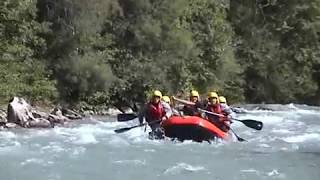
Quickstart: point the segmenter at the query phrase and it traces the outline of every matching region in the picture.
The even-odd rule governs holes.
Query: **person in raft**
[[[183,108],[182,109],[183,115],[190,116],[200,116],[201,118],[201,114],[198,110],[198,108],[203,109],[203,104],[200,100],[200,97],[198,91],[194,90],[192,90],[191,92],[190,90],[189,101],[184,100],[180,99],[177,98],[173,96],[172,98],[177,101],[184,104]]]
[[[215,115],[214,115],[206,113],[207,117],[207,119],[223,131],[226,132],[228,132],[230,128],[230,121],[227,116],[224,115],[222,110],[221,105],[219,102],[219,97],[217,93],[215,92],[209,92],[208,95],[208,103],[206,109],[208,111],[217,114]]]
[[[164,102],[163,104],[165,109],[168,108],[170,108],[171,112],[172,110],[172,115],[180,116],[178,115],[180,115],[179,113],[174,107],[173,102],[172,104],[171,100],[169,96],[163,96],[162,99],[163,103]]]
[[[148,124],[152,130],[149,134],[149,138],[154,139],[163,139],[164,137],[164,133],[161,127],[161,123],[162,121],[167,119],[172,116],[172,112],[169,104],[163,101],[161,101],[162,95],[162,94],[159,90],[155,90],[152,95],[151,99],[150,100],[144,107],[137,117],[139,117],[139,121],[142,125],[143,121],[143,117]]]
[[[226,98],[223,96],[219,96],[219,101],[222,113],[230,119],[234,116],[235,116],[235,114],[231,108],[231,107],[228,106]]]

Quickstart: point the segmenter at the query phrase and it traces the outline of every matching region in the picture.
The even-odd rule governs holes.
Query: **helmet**
[[[223,96],[219,96],[219,102],[222,103],[227,103],[227,101],[225,97]]]
[[[199,95],[198,91],[194,90],[192,90],[190,94],[191,97],[199,97]]]
[[[167,96],[163,96],[162,99],[164,102],[169,103],[170,103],[170,98]]]
[[[218,99],[219,98],[217,93],[215,92],[209,92],[208,97],[209,98],[217,98]]]
[[[159,97],[162,98],[162,94],[159,90],[155,90],[153,93],[154,98],[155,97]]]

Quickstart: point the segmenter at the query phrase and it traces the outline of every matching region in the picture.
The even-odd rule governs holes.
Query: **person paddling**
[[[193,89],[190,93],[189,100],[191,101],[187,101],[179,99],[173,96],[172,98],[177,101],[181,103],[185,104],[182,110],[183,111],[183,115],[192,116],[201,116],[201,114],[198,110],[198,108],[202,109],[204,107],[202,102],[200,101],[200,97],[198,91],[194,90]]]
[[[179,113],[174,107],[173,102],[172,104],[171,100],[169,96],[163,96],[162,99],[163,103],[164,102],[163,104],[165,109],[168,109],[168,111],[172,111],[172,115],[180,115]]]
[[[215,92],[209,92],[208,95],[208,103],[206,109],[208,111],[217,114],[223,115],[223,111],[222,110],[221,105],[219,102],[219,97],[217,93]],[[230,125],[230,121],[226,116],[222,116],[207,114],[208,121],[209,120],[214,124],[223,131],[226,132],[228,132],[230,128],[229,125]]]
[[[167,119],[172,115],[172,111],[171,110],[170,105],[162,101],[161,102],[162,94],[159,90],[155,90],[153,93],[149,103],[146,104],[142,110],[138,115],[140,124],[144,123],[142,122],[144,117],[146,121],[152,130],[149,134],[149,137],[153,139],[160,139],[164,138],[164,133],[162,129],[161,128],[161,123],[162,121]]]
[[[232,109],[228,106],[226,98],[223,96],[219,96],[219,101],[222,113],[223,113],[223,115],[227,116],[229,119],[234,116],[235,113],[234,113]]]

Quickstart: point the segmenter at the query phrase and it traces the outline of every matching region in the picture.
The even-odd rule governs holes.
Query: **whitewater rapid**
[[[66,127],[58,127],[51,129],[28,129],[0,130],[0,180],[7,180],[88,180],[117,179],[122,180],[129,179],[181,179],[222,180],[243,179],[250,180],[265,179],[316,180],[320,178],[320,111],[318,107],[290,104],[288,105],[269,105],[269,110],[258,110],[252,106],[247,107],[248,111],[244,114],[238,114],[238,119],[254,119],[264,122],[264,127],[262,131],[258,131],[245,127],[241,122],[233,122],[232,127],[239,136],[249,141],[247,142],[230,142],[198,143],[187,141],[182,143],[174,141],[157,141],[149,140],[148,136],[143,127],[134,129],[125,133],[118,134],[114,133],[115,129],[138,124],[137,119],[126,123],[116,122],[114,117],[107,117],[91,118],[81,122],[76,122]]]

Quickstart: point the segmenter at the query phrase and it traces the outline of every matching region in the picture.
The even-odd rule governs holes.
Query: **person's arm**
[[[222,110],[228,115],[229,115],[233,113],[230,107],[226,105],[224,106],[223,106]]]
[[[177,101],[183,104],[190,105],[195,105],[195,103],[185,100],[180,99],[173,96],[172,95],[173,100]]]
[[[230,107],[231,106],[226,105],[222,105],[224,106],[221,106],[222,110],[228,117],[228,119],[231,119],[234,115],[235,117],[235,114]]]
[[[173,115],[181,116],[181,113],[176,109],[172,108],[172,111]]]
[[[233,112],[239,114],[243,113],[247,113],[247,110],[239,107],[230,107]]]
[[[169,104],[168,103],[161,101],[163,102],[161,102],[165,112],[165,116],[164,116],[163,120],[170,118],[173,114],[172,110]]]

